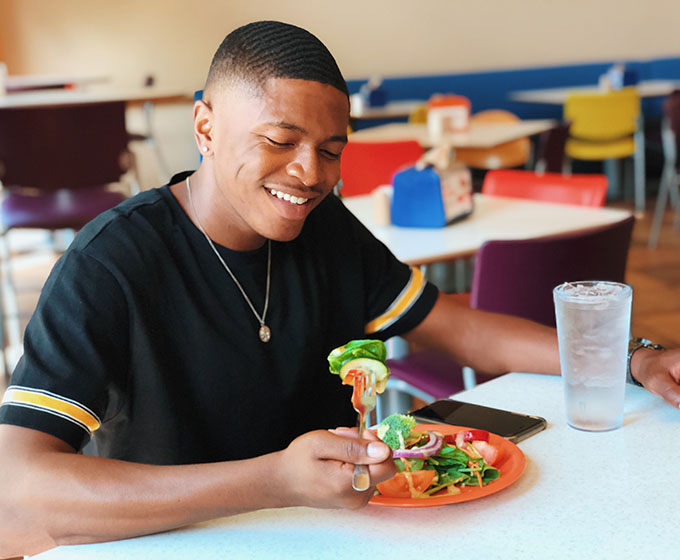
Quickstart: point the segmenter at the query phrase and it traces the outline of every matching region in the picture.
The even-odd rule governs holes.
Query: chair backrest
[[[551,172],[560,173],[564,170],[565,156],[565,146],[569,133],[569,129],[570,123],[564,121],[559,123],[554,127],[538,135],[536,146],[535,159],[535,170],[538,172]]]
[[[391,184],[393,175],[403,167],[414,164],[425,152],[417,141],[373,142],[358,142],[350,140],[343,150],[341,161],[341,168],[342,188],[339,193],[343,196],[352,196],[371,193],[378,185]]]
[[[49,190],[64,188],[76,189],[102,185],[119,181],[125,170],[122,154],[127,151],[128,137],[125,125],[125,102],[102,102],[82,105],[0,109],[0,181],[7,187],[21,186]]]
[[[674,137],[675,154],[666,153],[665,158],[670,156],[675,158],[675,166],[680,172],[680,90],[676,90],[668,96],[664,102],[664,116],[670,129]]]
[[[568,95],[564,107],[564,119],[571,122],[569,133],[571,137],[587,140],[602,141],[616,140],[633,134],[637,128],[637,120],[640,113],[640,100],[639,95],[634,87],[627,87],[620,90],[608,92],[573,92]]]
[[[491,170],[486,173],[482,187],[482,193],[486,195],[511,197],[577,205],[601,207],[605,203],[608,183],[606,175],[600,174],[588,174],[566,175],[558,173],[547,173],[539,174],[527,170],[502,169]]]
[[[530,156],[531,146],[529,138],[521,138],[489,148],[456,148],[456,159],[468,166],[480,169],[493,169],[523,166]],[[470,124],[487,124],[519,122],[520,118],[509,111],[498,109],[490,109],[476,113],[470,117]]]
[[[484,243],[477,253],[470,297],[470,305],[474,308],[527,318],[551,326],[555,326],[554,307],[552,293],[554,287],[565,281],[596,280],[623,282],[634,220],[632,216],[614,224],[578,233],[536,239],[492,241]]]

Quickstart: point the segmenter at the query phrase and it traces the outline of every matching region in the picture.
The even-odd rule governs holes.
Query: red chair
[[[634,220],[632,216],[617,223],[583,232],[534,239],[489,241],[483,244],[476,256],[470,299],[471,307],[478,309],[526,318],[550,326],[555,326],[552,289],[561,282],[593,279],[623,282]],[[445,398],[466,388],[461,366],[447,355],[429,351],[413,352],[402,358],[387,361],[393,377],[417,389],[412,394],[421,398],[423,394],[436,398]],[[477,373],[479,381],[489,380],[488,376]],[[487,341],[490,346],[494,341]]]
[[[606,198],[608,182],[606,176],[602,174],[589,174],[565,175],[558,173],[551,173],[537,174],[532,171],[505,169],[487,171],[482,187],[482,193],[486,195],[529,199],[568,204],[599,207],[603,206]]]
[[[393,174],[402,168],[414,164],[425,152],[418,142],[412,140],[389,142],[358,142],[350,140],[343,151],[341,159],[341,169],[342,187],[339,193],[343,196],[353,196],[371,193],[378,186],[392,183]]]

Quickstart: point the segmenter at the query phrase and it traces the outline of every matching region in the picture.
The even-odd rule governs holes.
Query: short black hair
[[[215,53],[209,71],[205,88],[221,82],[235,81],[260,87],[270,78],[304,79],[331,85],[349,97],[347,85],[333,56],[324,44],[310,32],[294,25],[275,21],[257,21],[238,28],[227,35]]]

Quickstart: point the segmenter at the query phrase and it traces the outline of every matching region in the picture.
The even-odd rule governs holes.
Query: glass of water
[[[625,389],[627,350],[630,331],[632,288],[626,284],[596,281],[562,283],[553,290],[556,317],[561,369],[564,389],[568,424],[574,428],[590,431],[602,431],[618,429],[622,425]]]

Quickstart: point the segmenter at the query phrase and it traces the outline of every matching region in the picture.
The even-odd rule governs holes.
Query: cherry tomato
[[[454,434],[450,434],[443,436],[446,443],[454,444],[458,441],[482,441],[489,442],[489,432],[484,430],[476,429],[466,430],[460,431]]]

